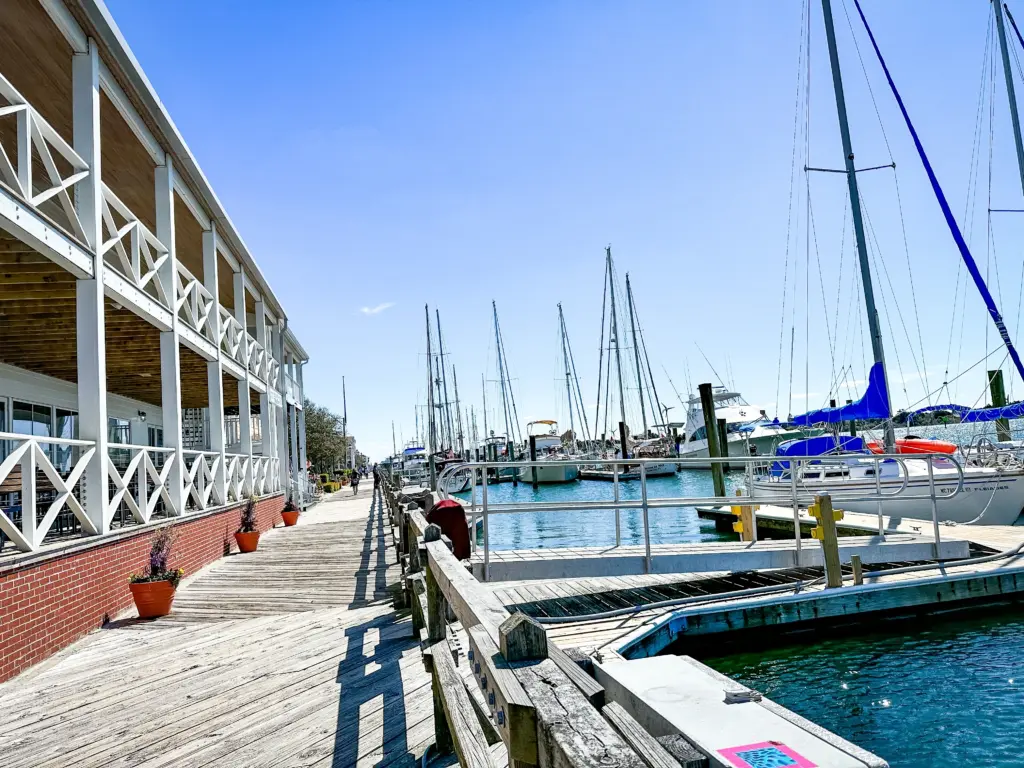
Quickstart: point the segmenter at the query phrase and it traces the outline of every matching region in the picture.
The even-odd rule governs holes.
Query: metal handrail
[[[814,463],[818,466],[841,463],[847,467],[849,455],[789,456],[784,457],[738,456],[692,459],[661,458],[512,461],[480,461],[449,465],[438,475],[436,486],[442,498],[448,498],[444,481],[457,472],[471,471],[470,502],[471,539],[475,550],[477,519],[482,517],[484,553],[484,579],[489,580],[490,547],[488,519],[491,514],[514,514],[568,511],[616,511],[616,547],[621,545],[620,512],[624,509],[640,509],[643,515],[646,570],[650,571],[651,547],[648,514],[650,509],[673,508],[701,505],[723,506],[736,504],[739,498],[747,505],[757,503],[753,482],[748,483],[748,495],[739,497],[719,496],[649,498],[647,492],[646,466],[670,461],[682,467],[704,468],[710,463],[742,464],[748,479],[754,478],[751,472],[758,465],[768,467],[779,461],[788,461],[794,519],[794,536],[798,563],[801,549],[800,507],[825,489],[802,488],[798,480],[800,467]],[[947,453],[905,455],[877,454],[855,455],[859,459],[875,464],[875,493],[857,495],[857,491],[832,493],[836,500],[848,502],[878,502],[879,536],[885,536],[881,502],[898,497],[902,500],[927,500],[931,502],[934,539],[937,553],[940,540],[937,509],[938,502],[953,498],[963,490],[964,471],[959,461]],[[490,469],[566,466],[577,466],[583,463],[612,468],[614,499],[607,501],[580,501],[488,503],[487,474]],[[619,467],[640,467],[641,498],[637,500],[620,499],[619,484]],[[940,496],[935,491],[936,478],[933,471],[935,458],[951,463],[957,472],[956,486],[951,493]],[[910,482],[907,461],[928,461],[928,494],[904,494]],[[895,492],[881,490],[880,464],[892,460],[902,468],[902,482]],[[481,504],[478,512],[476,493],[478,474],[482,481]],[[781,497],[762,497],[760,501],[782,501]]]

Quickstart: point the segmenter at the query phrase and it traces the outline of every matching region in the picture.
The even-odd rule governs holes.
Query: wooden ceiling
[[[76,282],[74,276],[0,229],[0,362],[77,384]],[[161,402],[160,335],[158,330],[127,309],[120,307],[107,298],[105,323],[107,384],[109,392],[159,406]],[[182,407],[208,407],[207,362],[185,346],[180,346]],[[224,374],[224,405],[237,406],[238,396],[236,380]]]

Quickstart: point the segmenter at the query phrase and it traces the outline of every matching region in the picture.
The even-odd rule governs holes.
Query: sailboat
[[[436,353],[432,345],[429,306],[426,306],[427,369],[428,373],[428,429],[430,441],[429,468],[429,479],[432,486],[436,484],[438,474],[452,464],[465,463],[461,422],[458,416],[453,420],[452,405],[448,397],[447,374],[443,337],[441,331],[439,311],[435,310],[438,347]],[[442,491],[448,494],[462,492],[469,488],[471,481],[470,470],[448,472],[444,477]],[[456,389],[456,415],[459,410]],[[455,424],[459,425],[457,433]]]
[[[916,519],[931,519],[935,513],[941,520],[972,524],[1013,524],[1024,509],[1024,464],[1013,455],[996,451],[983,457],[959,456],[960,468],[950,456],[940,453],[878,460],[867,457],[868,449],[862,437],[841,436],[837,433],[781,444],[776,459],[752,479],[752,495],[792,500],[795,494],[829,493],[847,510]],[[851,137],[848,122],[830,0],[822,0],[822,4],[844,154],[850,205],[874,358],[866,391],[860,399],[844,406],[819,409],[793,418],[794,423],[837,425],[853,420],[884,419],[884,447],[887,455],[897,451],[883,351],[881,328],[875,306]],[[853,1],[904,119],[954,241],[1019,374],[1024,378],[1024,368],[997,307],[959,229],[858,0]],[[1022,181],[1024,189],[1024,154],[1006,46],[1002,2],[993,3],[1001,46]],[[788,456],[823,456],[822,460],[800,463],[784,459]],[[881,501],[856,499],[878,494],[892,496]],[[929,492],[934,488],[940,500],[934,507]]]
[[[582,400],[566,329],[561,303],[558,303],[558,312],[570,429],[565,438],[560,434],[557,420],[545,419],[529,422],[527,426],[527,441],[534,441],[538,461],[565,461],[571,458],[570,453],[578,453],[580,444],[576,430],[578,420],[585,431],[585,439],[589,444],[589,428],[582,407]],[[520,470],[520,479],[525,482],[548,483],[564,483],[576,481],[579,475],[579,466],[574,464],[552,464],[551,466],[527,467]]]
[[[602,309],[602,320],[595,431],[599,429],[603,412],[606,427],[601,441],[606,449],[614,442],[608,438],[608,420],[611,413],[612,369],[614,365],[617,385],[619,420],[617,427],[618,445],[615,457],[626,458],[662,458],[666,461],[647,464],[645,471],[648,477],[673,475],[677,470],[673,444],[669,439],[664,421],[664,413],[651,372],[649,359],[639,324],[629,276],[626,274],[626,299],[632,343],[633,361],[624,367],[622,356],[625,331],[620,323],[614,267],[610,246],[605,251],[605,279]],[[635,373],[642,428],[639,440],[630,435],[626,413],[626,399],[624,379]],[[605,467],[587,467],[580,473],[584,479],[614,479],[615,473]],[[627,464],[618,474],[619,479],[633,479],[640,476],[635,464],[631,469]],[[604,360],[604,348],[606,320],[608,331],[608,358]],[[605,401],[602,408],[602,381],[604,385]],[[648,409],[655,423],[648,422]],[[604,451],[601,458],[612,458]],[[606,315],[605,309],[610,307],[610,313]],[[646,364],[641,361],[641,353]]]

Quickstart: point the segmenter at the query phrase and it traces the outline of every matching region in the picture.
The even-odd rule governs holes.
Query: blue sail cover
[[[998,407],[970,410],[962,416],[961,423],[977,423],[994,421],[998,419],[1013,419],[1024,418],[1024,403],[1017,403],[1011,405]]]
[[[791,440],[780,443],[777,447],[775,455],[779,457],[786,456],[800,457],[809,456],[818,456],[841,453],[862,452],[866,449],[863,438],[859,436],[845,436],[821,435],[809,438]],[[789,469],[789,461],[774,461],[770,470],[772,475],[778,477]]]
[[[890,417],[890,412],[883,365],[876,362],[871,369],[866,392],[858,401],[842,406],[820,409],[796,416],[792,419],[792,423],[803,426],[825,423],[839,423],[853,420],[886,419]]]
[[[953,404],[939,404],[925,407],[901,414],[908,426],[913,425],[914,418],[920,415],[933,412],[949,412],[959,415],[961,418],[972,409],[970,407]]]

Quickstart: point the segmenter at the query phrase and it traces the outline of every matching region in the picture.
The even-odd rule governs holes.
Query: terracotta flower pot
[[[252,532],[236,532],[234,536],[240,552],[245,553],[255,552],[257,549],[260,536],[260,531],[254,531]]]
[[[175,594],[175,588],[170,582],[162,580],[150,582],[134,583],[129,584],[140,618],[155,618],[169,614]]]
[[[299,518],[300,512],[296,510],[297,511],[282,511],[281,515],[284,522],[285,526],[295,526],[297,523]]]

